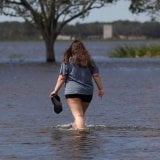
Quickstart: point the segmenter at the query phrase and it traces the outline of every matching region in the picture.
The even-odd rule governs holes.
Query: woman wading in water
[[[74,122],[72,123],[72,127],[75,129],[85,129],[85,118],[84,120],[85,113],[92,99],[93,93],[93,86],[92,79],[94,80],[98,89],[98,95],[102,97],[104,93],[103,90],[101,79],[99,74],[99,70],[98,68],[92,59],[87,50],[81,41],[77,40],[74,40],[71,45],[64,54],[63,62],[62,62],[59,75],[55,86],[53,91],[50,93],[50,97],[51,96],[57,95],[59,91],[65,82],[65,94],[66,100],[69,106],[71,111],[74,118]]]

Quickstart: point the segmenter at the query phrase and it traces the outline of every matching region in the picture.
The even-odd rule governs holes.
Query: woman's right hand
[[[50,97],[54,96],[58,94],[54,89],[50,94]]]

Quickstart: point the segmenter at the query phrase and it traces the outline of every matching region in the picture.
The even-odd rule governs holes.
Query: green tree
[[[22,17],[27,21],[35,25],[36,27],[40,32],[45,42],[46,48],[46,58],[47,62],[55,62],[55,57],[54,46],[57,36],[58,36],[65,25],[74,19],[78,17],[82,18],[86,17],[89,13],[89,11],[95,8],[100,8],[104,6],[105,4],[110,3],[117,1],[118,0],[65,0],[1,0],[1,4],[0,6],[2,14],[10,16],[21,17]]]
[[[134,13],[140,13],[144,12],[148,13],[151,17],[151,20],[159,20],[160,14],[160,0],[130,0],[131,2],[130,8],[129,9]]]

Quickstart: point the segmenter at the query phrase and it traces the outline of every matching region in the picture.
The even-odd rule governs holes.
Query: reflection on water
[[[131,127],[117,127],[97,125],[89,125],[85,131],[76,131],[65,129],[59,128],[53,128],[52,133],[53,145],[56,149],[56,155],[58,159],[71,159],[76,160],[87,159],[85,160],[94,159],[117,159],[121,158],[128,159],[135,159],[135,157],[140,158],[146,158],[150,157],[150,152],[158,152],[157,146],[159,146],[160,139],[159,134],[160,136],[160,129],[145,128]],[[158,158],[159,154],[152,158],[154,159]]]
[[[159,151],[160,143],[160,129],[148,128],[142,128],[129,126],[127,127],[122,127],[99,125],[88,125],[86,130],[83,131],[69,130],[59,126],[44,128],[46,127],[24,128],[19,128],[15,129],[6,131],[6,135],[10,131],[10,134],[6,140],[1,142],[1,160],[10,160],[14,159],[23,160],[31,159],[35,160],[41,160],[45,159],[50,160],[56,159],[61,160],[71,159],[72,160],[79,160],[83,159],[87,160],[94,159],[92,160],[101,159],[113,160],[120,159],[129,159],[134,160],[141,159],[158,160],[160,155]],[[5,136],[3,133],[2,136],[2,140]],[[5,133],[5,131],[2,132]]]
[[[56,154],[59,155],[59,158],[62,159],[80,160],[81,159],[93,159],[94,157],[94,150],[100,145],[97,141],[95,135],[88,131],[70,131],[54,130],[52,133],[53,143],[55,146],[59,146],[60,147],[56,147]]]

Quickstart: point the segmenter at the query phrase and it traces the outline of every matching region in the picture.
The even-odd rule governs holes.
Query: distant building
[[[57,40],[74,40],[75,38],[71,36],[65,35],[58,35]]]
[[[113,32],[112,25],[106,24],[108,25],[104,25],[103,28],[103,39],[111,39],[113,36]]]

